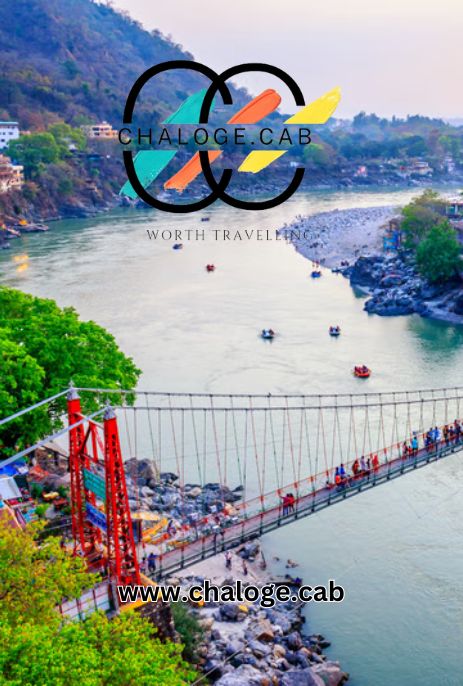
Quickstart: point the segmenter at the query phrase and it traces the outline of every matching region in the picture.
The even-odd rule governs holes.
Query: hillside
[[[171,59],[192,59],[191,55],[157,31],[148,32],[127,15],[116,12],[111,7],[88,0],[13,0],[0,0],[0,119],[9,118],[19,121],[23,129],[42,129],[58,119],[63,119],[74,126],[104,118],[117,127],[121,120],[123,104],[134,81],[148,66]],[[202,77],[186,71],[177,71],[156,78],[156,102],[153,95],[144,94],[137,116],[138,120],[153,123],[153,103],[161,115],[170,114],[179,101],[191,94],[193,87],[203,87]]]

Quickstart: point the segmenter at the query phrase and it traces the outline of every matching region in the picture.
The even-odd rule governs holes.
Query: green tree
[[[168,642],[162,643],[155,635],[155,629],[148,621],[131,610],[111,620],[101,613],[95,613],[83,622],[64,621],[55,608],[65,598],[78,597],[84,589],[92,586],[97,577],[85,572],[83,560],[71,556],[61,549],[56,539],[50,536],[40,547],[37,543],[38,526],[22,530],[2,525],[0,530],[0,683],[6,686],[164,686],[182,686],[192,682],[196,675],[181,657],[182,646]]]
[[[204,635],[204,631],[196,618],[188,607],[181,603],[171,603],[171,610],[176,630],[180,636],[183,646],[183,656],[190,662],[194,662],[197,657],[196,653],[198,646]]]
[[[25,177],[29,180],[39,176],[45,165],[56,162],[60,159],[60,149],[55,139],[51,133],[33,133],[35,134],[22,135],[16,140],[11,141],[8,145],[7,154],[18,163],[24,166]]]
[[[435,192],[431,190],[426,190],[417,198],[416,198],[402,209],[402,215],[401,228],[404,235],[406,247],[416,247],[427,235],[432,228],[442,221],[445,211],[445,201]]]
[[[305,146],[303,155],[306,163],[320,169],[323,168],[328,168],[333,166],[335,159],[335,154],[331,147],[326,144],[316,143],[312,143],[309,145]]]
[[[450,225],[448,221],[443,221],[431,229],[425,239],[419,244],[416,254],[417,265],[420,272],[426,279],[432,283],[446,282],[456,275],[459,271],[461,267],[461,247],[455,231]]]
[[[80,129],[72,127],[64,122],[60,122],[49,126],[48,131],[54,138],[60,150],[60,156],[63,157],[69,153],[69,145],[74,144],[78,150],[84,150],[86,146],[86,138],[84,134]]]
[[[44,370],[33,357],[28,354],[24,347],[9,339],[5,331],[0,328],[0,417],[7,417],[21,408],[29,406],[40,400],[43,392]],[[48,422],[46,413],[39,409],[30,416],[28,423],[17,420],[11,423],[0,435],[5,443],[13,447],[17,436],[21,435],[24,443],[31,443],[41,429]]]
[[[1,287],[0,292],[0,338],[2,354],[0,360],[0,417],[5,417],[30,404],[62,390],[68,386],[71,379],[79,386],[132,389],[136,385],[140,372],[132,360],[120,351],[113,336],[103,328],[91,321],[83,322],[73,308],[60,309],[54,301],[38,298],[13,289]],[[32,418],[15,420],[14,425],[7,425],[0,433],[0,439],[7,448],[11,448],[16,444],[23,446],[49,433],[60,424],[60,416],[64,408],[60,403],[54,405],[52,413],[34,412]],[[96,408],[95,399],[83,397],[82,402],[84,411],[90,411]]]
[[[84,564],[81,558],[71,556],[61,548],[57,537],[49,537],[43,545],[37,545],[36,538],[42,527],[38,525],[31,526],[23,530],[7,526],[2,522],[0,532],[0,625],[7,624],[14,628],[19,627],[24,620],[53,625],[60,621],[55,608],[65,597],[77,597],[87,588],[93,585],[92,577],[86,572]]]

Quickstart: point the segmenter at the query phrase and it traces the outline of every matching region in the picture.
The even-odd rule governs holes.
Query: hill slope
[[[126,14],[119,13],[110,7],[87,0],[15,0],[13,6],[10,0],[0,0],[0,119],[8,117],[19,121],[23,128],[42,129],[59,118],[75,125],[104,118],[116,126],[120,123],[124,102],[135,79],[149,66],[170,59],[192,59],[191,55],[156,31],[148,32]],[[153,123],[153,103],[161,116],[171,113],[180,100],[191,94],[192,88],[205,86],[202,77],[186,71],[177,71],[156,78],[156,94],[145,91],[136,120]]]

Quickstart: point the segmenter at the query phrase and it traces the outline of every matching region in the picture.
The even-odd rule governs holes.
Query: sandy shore
[[[354,262],[359,256],[380,252],[382,248],[382,226],[397,213],[397,206],[381,206],[383,207],[361,208],[329,211],[308,216],[299,216],[291,223],[283,227],[280,231],[285,232],[294,231],[291,240],[298,252],[308,259],[317,261],[330,268],[340,267],[343,261]]]

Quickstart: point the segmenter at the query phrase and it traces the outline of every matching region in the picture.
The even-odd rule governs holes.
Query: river
[[[219,205],[205,212],[211,221],[202,223],[197,216],[161,215],[151,211],[119,210],[93,219],[56,222],[48,234],[26,236],[0,255],[0,282],[75,307],[84,318],[90,318],[108,328],[143,371],[139,388],[171,391],[244,392],[355,392],[360,387],[349,371],[355,363],[366,363],[375,371],[367,383],[370,391],[439,387],[459,383],[458,370],[463,368],[463,329],[410,316],[387,319],[365,314],[362,298],[354,294],[345,278],[326,272],[320,280],[309,279],[310,264],[283,241],[213,240],[212,229],[267,229],[272,232],[296,214],[375,205],[404,204],[413,194],[410,190],[389,192],[316,192],[298,196],[271,211],[248,213]],[[351,686],[462,686],[462,630],[463,592],[459,583],[463,566],[463,529],[458,481],[463,469],[458,455],[295,524],[265,538],[267,557],[294,558],[301,564],[296,571],[309,583],[323,583],[333,577],[347,589],[344,604],[312,606],[306,610],[310,628],[327,636],[333,643],[332,654],[351,675]],[[172,241],[148,240],[147,229],[205,229],[206,240],[186,242],[182,251],[172,251]],[[270,345],[259,339],[258,331],[271,326],[281,335]],[[338,322],[344,331],[340,340],[328,340],[327,328]],[[205,273],[206,262],[218,265],[214,274]]]

